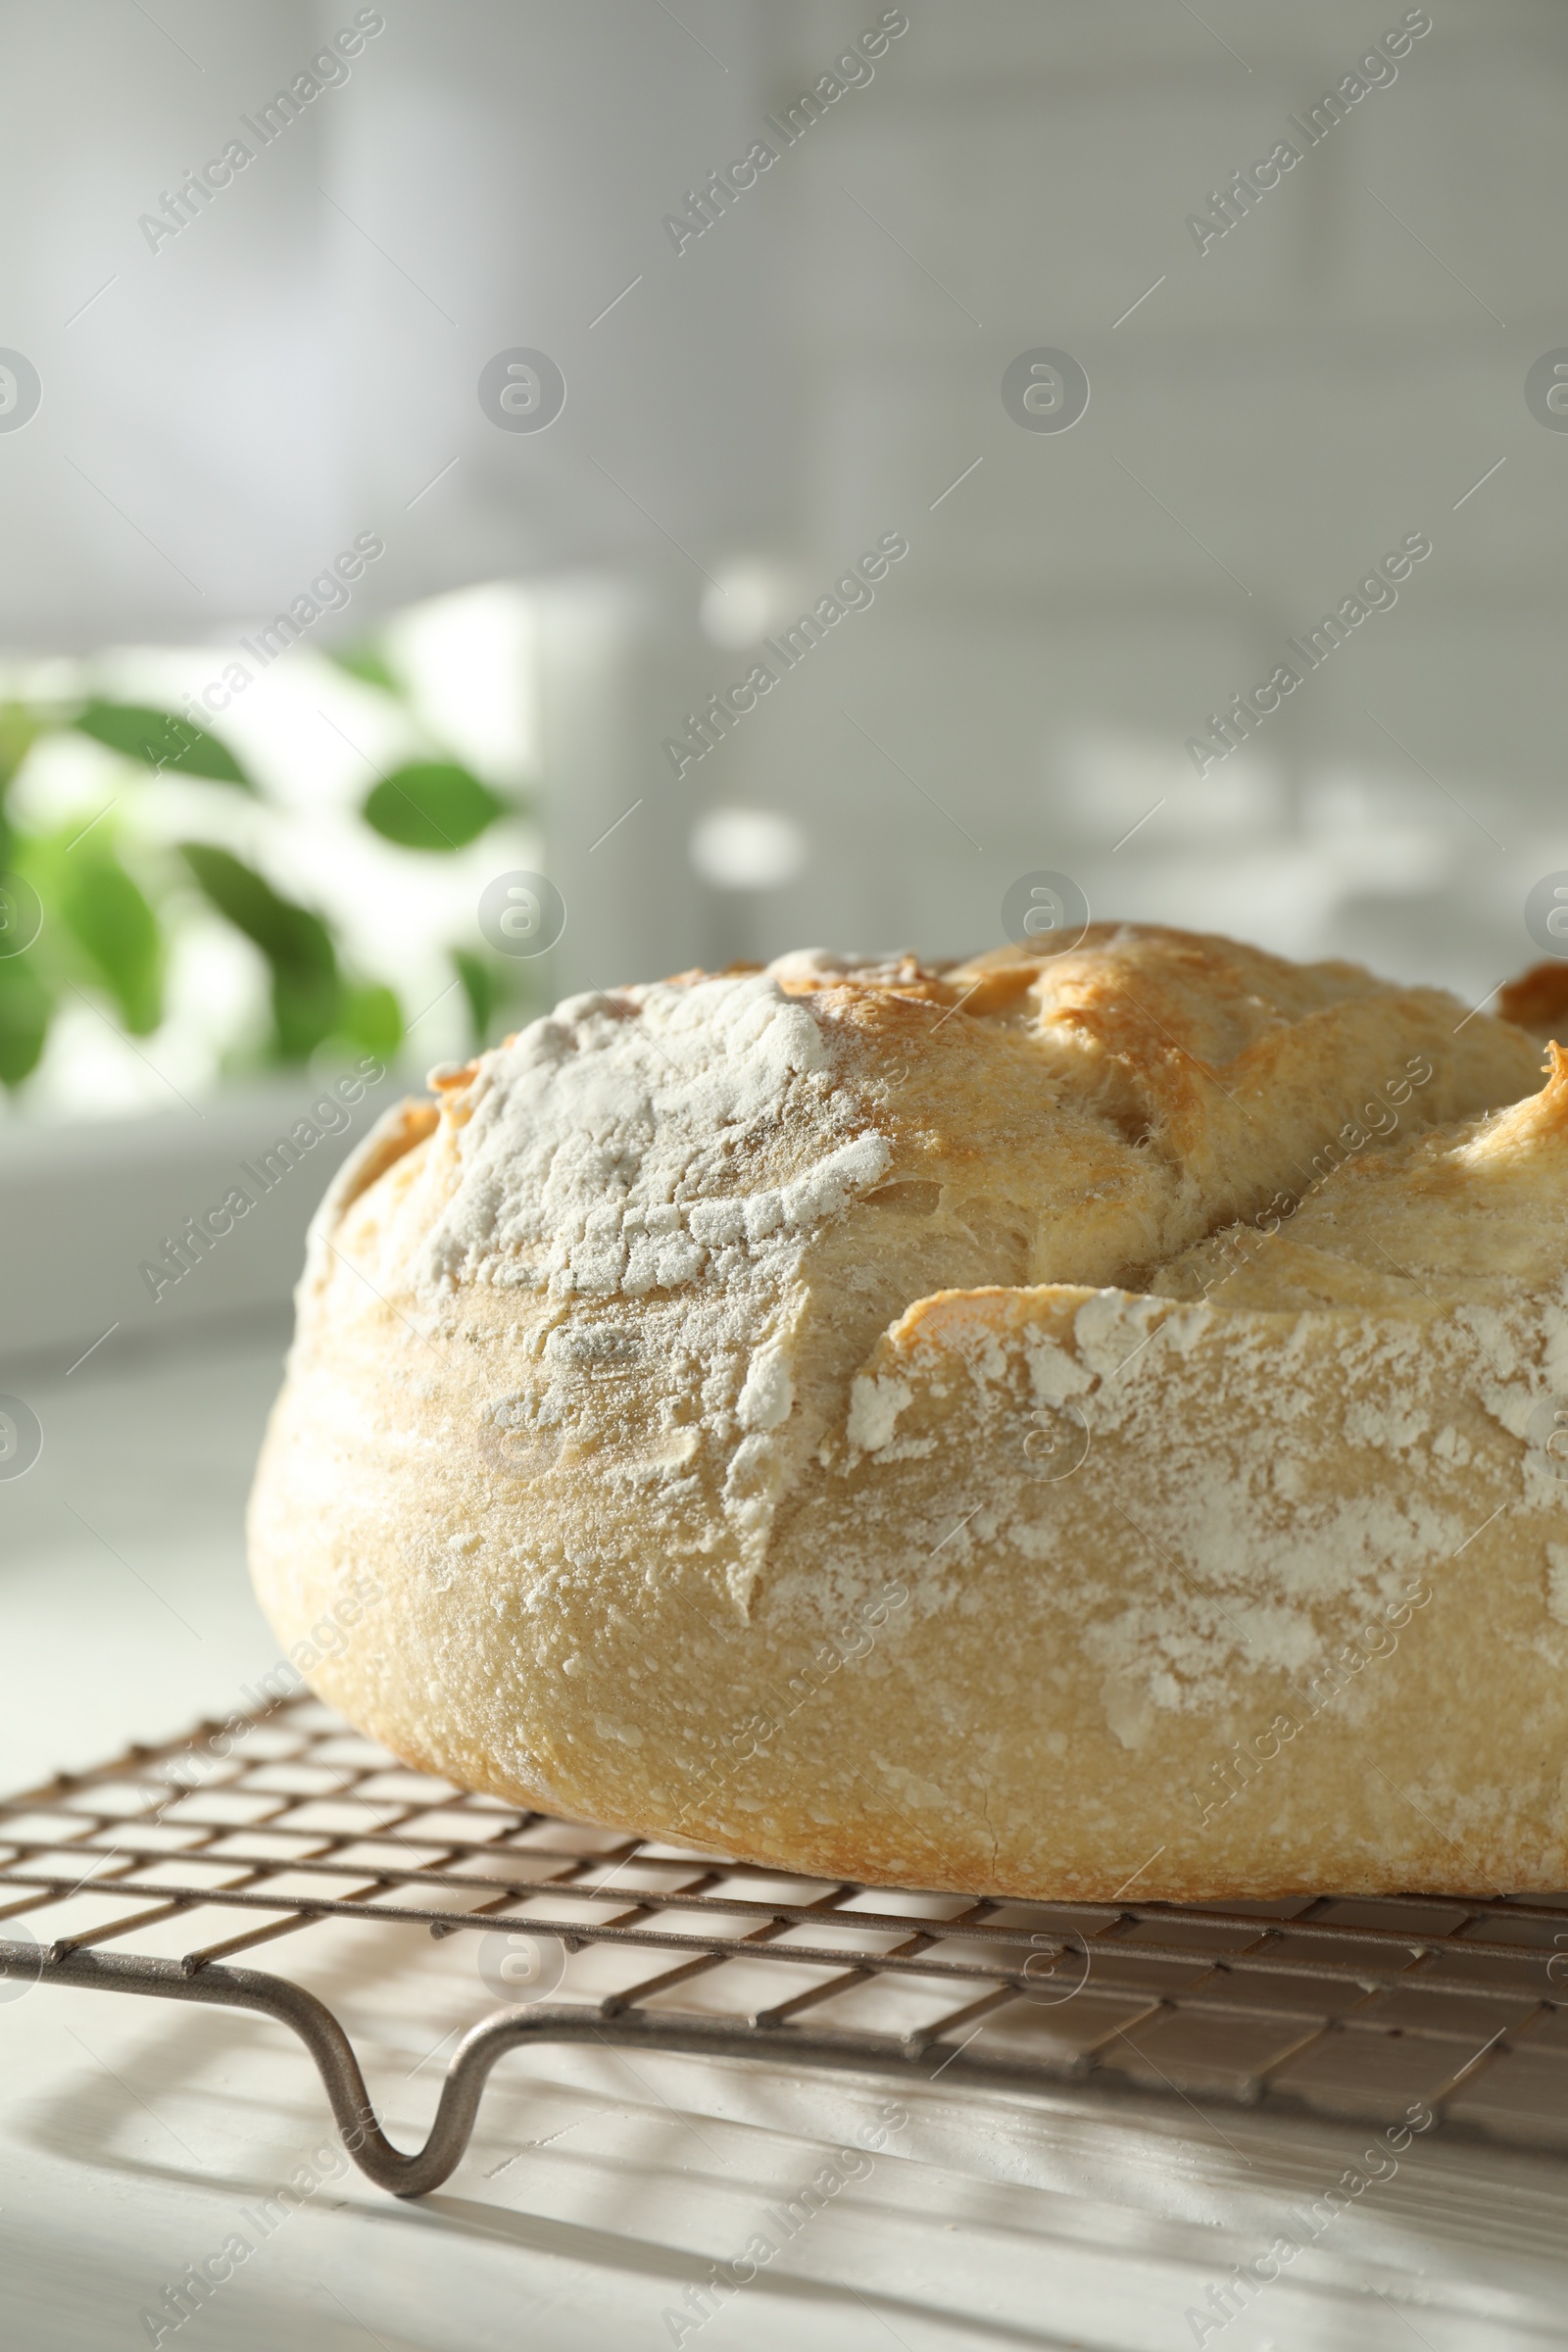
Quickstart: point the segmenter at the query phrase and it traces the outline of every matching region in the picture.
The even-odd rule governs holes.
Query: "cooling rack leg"
[[[89,1951],[43,1952],[37,1947],[0,1942],[0,1975],[50,1984],[249,2009],[273,2017],[292,2029],[309,2050],[321,2077],[343,2143],[369,2180],[398,2194],[415,2196],[438,2184],[459,2161],[472,2129],[474,2098],[457,2130],[442,2134],[440,2114],[424,2150],[405,2156],[382,2133],[350,2042],[332,2012],[309,1991],[262,1972],[214,1966],[186,1972],[178,1963]],[[439,2139],[441,2160],[430,2162]]]
[[[405,2154],[382,2132],[351,2044],[333,2013],[310,1991],[263,1972],[216,1965],[186,1972],[177,1962],[88,1951],[50,1952],[33,1945],[0,1942],[0,1975],[78,1987],[249,2009],[276,2019],[297,2034],[317,2064],[345,2148],[372,2183],[401,2197],[416,2197],[437,2188],[456,2168],[467,2146],[486,2081],[499,2057],[528,2042],[589,2042],[714,2057],[743,2057],[887,2077],[891,2074],[921,2081],[936,2070],[941,2053],[916,2041],[907,2042],[894,2057],[885,2038],[850,2034],[779,2036],[725,2019],[628,2010],[616,2012],[579,2005],[501,2011],[471,2028],[451,2060],[430,2132],[422,2148]],[[961,2072],[990,2074],[958,2059]]]

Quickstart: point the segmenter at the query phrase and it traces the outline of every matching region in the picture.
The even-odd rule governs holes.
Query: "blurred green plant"
[[[70,730],[103,744],[126,763],[125,799],[133,807],[137,784],[163,772],[266,800],[228,747],[200,725],[166,710],[89,697],[74,705],[0,703],[0,1085],[15,1090],[38,1067],[56,1012],[74,994],[106,1004],[129,1037],[149,1036],[164,1020],[170,936],[193,894],[258,950],[269,972],[271,1025],[264,1059],[295,1064],[335,1044],[390,1057],[405,1037],[405,1009],[390,980],[355,970],[327,916],[283,896],[263,874],[227,849],[193,840],[159,846],[127,839],[111,804],[85,826],[46,828],[29,823],[12,804],[11,785],[39,737]],[[466,847],[525,802],[503,797],[456,760],[436,756],[404,762],[371,784],[359,810],[366,827],[402,850],[446,856]],[[477,1050],[519,1004],[519,967],[467,945],[447,951]],[[336,665],[367,687],[408,706],[404,687],[378,648],[364,645],[334,655]],[[35,937],[25,940],[29,890],[45,912]]]

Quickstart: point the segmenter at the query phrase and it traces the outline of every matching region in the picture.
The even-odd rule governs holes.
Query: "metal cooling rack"
[[[880,1889],[809,1880],[515,1810],[408,1770],[307,1696],[249,1718],[220,1758],[217,1723],[0,1803],[0,1975],[252,2009],[288,2025],[315,2057],[344,2141],[371,2181],[405,2197],[436,2188],[463,2157],[490,2069],[524,2043],[580,2040],[1032,2091],[1157,2095],[1387,2124],[1425,2101],[1446,2129],[1568,2152],[1568,1898],[1301,1897],[1271,1904],[1052,1904]],[[290,1937],[288,1960],[308,1973],[312,1934],[347,1917],[446,1939],[477,2013],[450,2063],[426,2145],[404,2154],[381,2132],[349,2037],[330,2007],[300,1983],[233,1963],[238,1954]]]

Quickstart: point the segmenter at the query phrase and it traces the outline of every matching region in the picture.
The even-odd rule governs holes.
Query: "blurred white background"
[[[1001,944],[1007,887],[1038,868],[1070,874],[1095,911],[1233,932],[1295,956],[1348,955],[1479,1001],[1539,955],[1525,897],[1568,861],[1558,764],[1568,435],[1530,371],[1566,362],[1568,13],[1554,0],[1,0],[0,198],[9,227],[0,309],[0,780],[11,763],[13,704],[69,713],[87,698],[176,710],[242,662],[251,675],[206,721],[257,787],[147,770],[81,731],[44,731],[0,797],[38,851],[46,949],[71,929],[50,888],[112,843],[169,926],[163,1005],[136,1034],[76,948],[37,1067],[0,1100],[0,1406],[42,1449],[0,1456],[0,1776],[11,1787],[242,1705],[276,1656],[244,1579],[241,1516],[311,1210],[332,1164],[410,1079],[567,992],[814,944],[956,955]],[[754,2110],[724,2068],[652,2088],[598,2052],[582,2111],[545,2131],[533,2076],[515,2129],[530,2165],[403,2214],[318,2205],[224,2304],[223,2341],[264,2346],[410,2345],[557,2344],[662,2341],[668,2282],[744,2236],[757,2146],[808,2151],[835,2112],[768,2074]],[[1269,2152],[1244,2120],[1077,2127],[1015,2105],[1007,2138],[992,2121],[899,2171],[907,2233],[874,2216],[749,2322],[758,2342],[865,2343],[938,2344],[1187,2341],[1185,2307],[1329,2176],[1315,2140]],[[263,2039],[250,2043],[46,1987],[5,2012],[0,2301],[17,2342],[99,2352],[263,2190],[322,2114]],[[1281,2347],[1556,2343],[1562,2182],[1464,2148],[1353,2222],[1264,2315]],[[344,985],[396,992],[385,1072],[233,1233],[160,1291],[143,1269],[322,1095],[360,1048],[339,1031],[278,1065],[269,958],[194,888],[177,844],[231,855],[334,932]],[[1231,757],[1197,763],[1187,748],[1411,536],[1432,549]],[[463,762],[497,813],[455,849],[389,840],[360,813],[378,776],[432,758]],[[481,896],[519,868],[549,876],[565,928],[477,1021],[456,959],[482,960]],[[832,592],[862,554],[896,538],[908,549],[699,759],[663,749]],[[1067,429],[1025,429],[1002,383],[1043,350],[1085,371],[1089,405]],[[565,401],[541,430],[494,390],[523,351]],[[364,538],[380,542],[346,598],[311,585]],[[0,1061],[18,1004],[0,875]],[[292,610],[298,637],[265,665],[253,649]]]
[[[90,1],[12,18],[3,161],[14,239],[0,336],[37,368],[42,406],[0,445],[0,633],[22,656],[90,655],[123,689],[200,685],[361,530],[386,541],[353,595],[214,726],[253,750],[303,821],[272,849],[281,879],[367,935],[406,927],[415,954],[471,915],[477,881],[536,852],[487,836],[437,880],[332,833],[355,760],[318,717],[320,648],[465,590],[489,596],[433,608],[421,684],[459,730],[485,704],[475,764],[536,779],[537,849],[570,909],[545,993],[816,942],[958,953],[999,941],[1005,885],[1036,866],[1070,871],[1096,910],[1240,932],[1296,955],[1346,953],[1477,996],[1535,956],[1521,914],[1529,885],[1568,858],[1556,772],[1564,439],[1526,408],[1526,371],[1562,337],[1564,197],[1555,156],[1568,79],[1568,24],[1551,0],[1474,0],[1426,12],[1270,0],[925,3],[888,12],[778,0],[600,0],[442,8],[331,9]],[[1185,744],[1411,532],[1434,551],[1243,751],[1200,779]],[[910,553],[706,759],[676,777],[661,744],[886,532]],[[139,226],[233,137],[345,27],[358,53],[176,235]],[[1073,355],[1093,395],[1070,432],[1020,430],[1000,397],[1006,364],[1042,346]],[[565,408],[546,431],[498,430],[476,391],[486,362],[515,347],[545,351],[565,377]],[[1203,252],[1188,220],[1285,138],[1306,151]],[[728,199],[710,181],[762,138],[778,161]],[[1365,91],[1310,148],[1299,126],[1348,78]],[[843,88],[786,147],[787,110],[826,78]]]

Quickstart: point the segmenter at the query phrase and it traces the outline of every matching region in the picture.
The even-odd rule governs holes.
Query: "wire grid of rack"
[[[463,2157],[491,2067],[523,2043],[580,2040],[1034,2092],[1153,2095],[1386,2125],[1428,2107],[1446,2130],[1568,2153],[1568,1897],[1298,1897],[1276,1903],[1029,1902],[793,1879],[774,1870],[520,1811],[411,1771],[307,1696],[57,1780],[0,1804],[0,1977],[249,2008],[286,2024],[315,2057],[344,2141],[371,2180],[405,2197],[437,2187]],[[234,1964],[240,1955],[286,1938],[297,1963],[316,1930],[347,1918],[444,1939],[473,1995],[474,2021],[451,2058],[425,2146],[404,2154],[381,2132],[350,2039],[329,2005],[290,1978]]]

